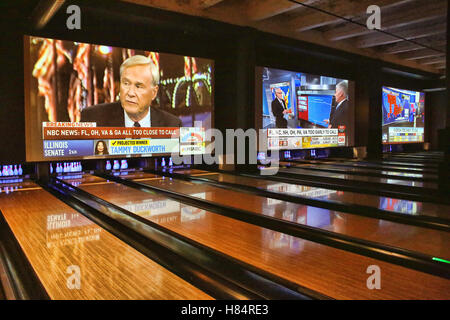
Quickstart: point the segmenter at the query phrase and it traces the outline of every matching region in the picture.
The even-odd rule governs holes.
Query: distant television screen
[[[382,142],[385,144],[390,144],[413,143],[424,142],[425,108],[425,93],[421,92],[407,90],[388,87],[382,87]]]
[[[26,152],[27,161],[45,161],[118,157],[146,157],[177,153],[184,155],[204,153],[208,140],[205,134],[213,123],[214,61],[203,58],[163,53],[147,50],[115,47],[104,45],[30,36],[25,36],[24,46],[25,78]]]
[[[267,130],[267,148],[272,150],[293,149],[304,149],[349,146],[354,145],[354,82],[344,79],[265,67],[258,67],[256,71],[256,80],[263,82],[255,84],[262,87],[262,93],[260,97],[256,97],[257,107],[261,108],[261,117],[256,119],[257,126]]]

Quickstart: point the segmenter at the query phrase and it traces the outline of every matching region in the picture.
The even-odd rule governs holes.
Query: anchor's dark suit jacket
[[[96,122],[98,127],[125,127],[125,122],[124,111],[120,102],[116,102],[112,103],[108,103],[100,104],[86,108],[81,113],[81,122]],[[169,113],[153,107],[151,107],[151,127],[181,127],[181,120],[177,117]]]
[[[332,128],[338,128],[339,125],[345,125],[346,129],[350,128],[351,126],[351,112],[349,108],[348,100],[345,100],[339,107],[339,108],[333,110],[333,107],[330,114],[330,119],[329,124],[330,124]]]
[[[276,97],[272,102],[271,104],[272,112],[276,120],[276,128],[287,128],[287,121],[284,117],[283,111],[285,110],[285,106],[283,101],[283,105]]]

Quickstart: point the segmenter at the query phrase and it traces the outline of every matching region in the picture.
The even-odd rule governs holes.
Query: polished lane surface
[[[81,189],[163,226],[204,245],[293,282],[337,299],[450,299],[450,280],[445,279],[381,261],[287,235],[180,203],[160,195],[145,192],[119,184],[110,183],[103,185],[78,185]],[[366,285],[367,277],[366,269],[371,265],[378,265],[383,271],[383,290],[369,290]],[[142,177],[136,179],[146,179]]]
[[[22,188],[12,192],[0,194],[0,209],[26,256],[51,299],[200,299],[211,299],[211,297],[143,255],[33,183],[27,182],[28,188]],[[69,266],[79,267],[81,274],[81,288],[76,290],[68,288]]]
[[[191,175],[198,175],[208,179],[220,182],[225,182],[254,187],[264,190],[312,199],[322,200],[341,203],[351,205],[358,205],[367,206],[390,212],[412,215],[421,215],[435,217],[450,220],[450,206],[426,202],[414,201],[396,198],[378,196],[374,195],[324,188],[313,187],[299,184],[280,182],[230,174],[202,171],[177,170],[176,173],[181,173]]]
[[[145,172],[139,181],[143,184],[165,189],[186,195],[192,195],[196,198],[207,200],[215,203],[264,215],[341,234],[352,237],[419,252],[444,259],[450,260],[450,236],[447,232],[439,231],[356,215],[289,202],[282,201],[250,194],[221,188],[205,184],[159,177],[149,173],[145,175],[151,180],[144,180]]]

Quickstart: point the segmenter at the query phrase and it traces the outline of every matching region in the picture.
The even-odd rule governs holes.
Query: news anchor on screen
[[[120,101],[109,103],[100,104],[85,108],[81,113],[81,122],[96,122],[97,127],[181,127],[181,120],[177,117],[167,112],[151,106],[152,101],[156,98],[158,92],[159,76],[158,70],[151,60],[151,59],[141,55],[135,55],[125,60],[120,67]]]
[[[289,113],[289,110],[288,110],[284,100],[283,99],[283,93],[281,89],[282,88],[276,88],[275,91],[275,99],[272,101],[271,106],[272,112],[276,120],[276,128],[287,128],[287,120],[285,119],[285,115]]]
[[[331,107],[329,119],[324,121],[329,123],[328,128],[337,128],[340,126],[344,126],[348,129],[350,127],[351,113],[349,109],[348,98],[348,82],[346,80],[339,82],[336,86],[335,97],[334,95],[332,105]]]

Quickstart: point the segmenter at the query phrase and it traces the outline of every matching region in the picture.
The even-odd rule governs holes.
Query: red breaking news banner
[[[179,137],[179,128],[171,127],[150,127],[146,128],[142,127],[136,128],[112,127],[43,127],[43,140],[84,140],[107,139],[125,139],[130,138],[134,139],[145,138],[158,138],[156,139],[166,138],[166,139]]]

